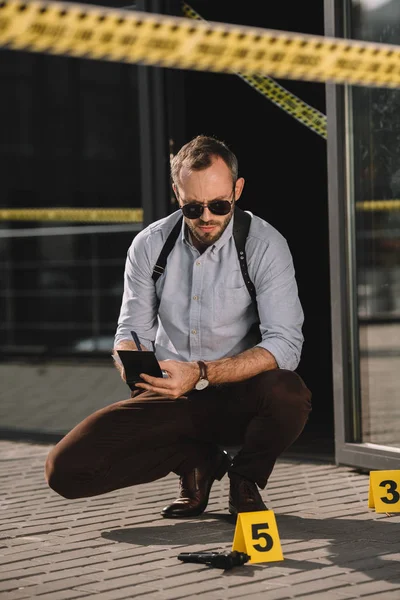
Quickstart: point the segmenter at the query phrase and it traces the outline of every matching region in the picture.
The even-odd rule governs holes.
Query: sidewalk
[[[231,550],[234,526],[227,513],[228,478],[214,484],[207,513],[193,520],[163,520],[159,514],[160,509],[177,495],[177,478],[172,475],[156,482],[84,500],[64,500],[46,487],[43,476],[43,464],[50,446],[0,440],[0,598],[6,600],[38,598],[42,600],[62,600],[77,599],[114,600],[146,597],[150,600],[173,600],[202,597],[206,600],[221,600],[233,598],[273,600],[295,599],[338,600],[357,598],[388,600],[400,600],[400,515],[390,517],[375,513],[367,508],[369,476],[347,467],[337,467],[331,463],[302,461],[294,458],[283,458],[277,464],[263,497],[276,516],[284,557],[281,562],[247,565],[226,572],[196,564],[183,564],[176,559],[178,552],[196,550]]]

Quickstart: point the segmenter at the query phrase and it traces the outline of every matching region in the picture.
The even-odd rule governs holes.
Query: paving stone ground
[[[43,475],[43,465],[50,446],[0,440],[0,599],[19,600],[34,598],[42,600],[69,600],[75,599],[116,600],[145,598],[157,600],[177,600],[181,598],[273,600],[297,599],[340,600],[357,598],[387,600],[400,600],[400,515],[385,516],[367,508],[369,476],[333,463],[281,458],[262,497],[276,516],[284,557],[283,561],[241,566],[226,572],[197,564],[183,564],[177,558],[178,552],[201,550],[231,550],[235,526],[227,512],[228,478],[214,484],[207,513],[193,520],[163,520],[158,513],[177,494],[177,477],[172,475],[155,482],[83,500],[65,500],[46,487]]]

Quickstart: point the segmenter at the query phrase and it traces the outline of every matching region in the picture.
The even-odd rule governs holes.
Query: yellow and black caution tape
[[[0,47],[121,62],[218,72],[239,72],[244,75],[268,75],[280,78],[385,87],[400,87],[400,46],[334,38],[220,23],[197,21],[190,19],[118,9],[109,9],[97,6],[38,1],[4,0],[0,2]]]
[[[117,222],[119,223],[132,222],[138,223],[143,221],[143,209],[89,209],[81,208],[77,209],[65,208],[42,208],[40,209],[0,209],[0,221],[47,221],[70,222]]]
[[[327,139],[327,116],[309,105],[286,89],[271,78],[254,75],[248,76],[238,74],[241,78],[274,103],[307,127],[315,132],[325,139]]]
[[[327,117],[321,112],[309,105],[294,94],[290,92],[270,77],[257,75],[242,75],[240,72],[235,74],[280,108],[289,114],[304,125],[318,134],[325,139],[327,139]],[[183,13],[186,17],[198,20],[204,20],[202,16],[186,3],[182,2],[182,9]]]
[[[143,209],[139,208],[133,209],[107,209],[65,208],[52,208],[30,209],[27,208],[23,209],[0,209],[0,221],[46,221],[99,223],[97,222],[114,223],[143,223]],[[400,210],[400,200],[381,200],[361,201],[356,203],[356,209],[363,211],[385,211]]]
[[[393,211],[400,210],[400,200],[396,199],[391,199],[387,200],[378,200],[362,201],[356,202],[356,209],[364,211]]]

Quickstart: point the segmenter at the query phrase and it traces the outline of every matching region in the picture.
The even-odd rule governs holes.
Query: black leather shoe
[[[231,514],[236,515],[239,513],[246,512],[261,511],[268,510],[262,499],[255,483],[236,474],[233,473],[229,475],[230,479],[229,510]]]
[[[226,451],[219,451],[213,458],[206,461],[189,473],[180,478],[180,493],[178,498],[172,503],[164,508],[161,513],[164,518],[187,518],[197,516],[204,512],[207,505],[212,485],[215,480],[221,480],[227,471],[232,460]]]

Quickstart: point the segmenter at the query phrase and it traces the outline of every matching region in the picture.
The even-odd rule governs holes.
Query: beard
[[[226,215],[223,221],[214,221],[204,222],[200,219],[193,220],[189,219],[185,219],[191,234],[197,241],[206,246],[210,246],[216,242],[222,235],[229,223],[233,215],[234,207],[234,203],[231,212]],[[200,226],[214,226],[216,229],[212,232],[204,232],[199,229]]]

